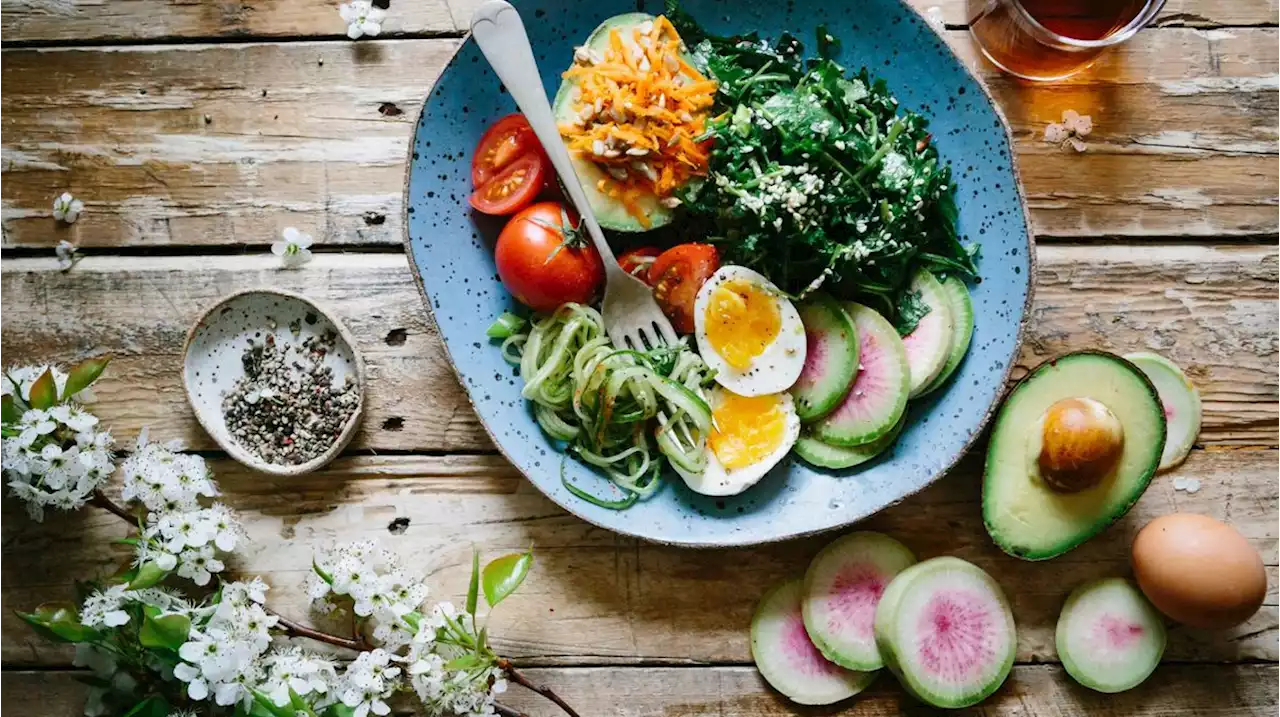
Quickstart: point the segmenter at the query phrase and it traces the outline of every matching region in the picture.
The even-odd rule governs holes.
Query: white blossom
[[[375,642],[389,649],[397,649],[409,643],[413,636],[401,617],[420,608],[429,593],[425,583],[408,575],[400,565],[397,557],[389,551],[380,549],[371,541],[361,541],[328,550],[318,551],[314,559],[315,571],[307,583],[307,592],[317,608],[329,608],[335,603],[348,601],[355,615],[368,619]]]
[[[67,271],[71,269],[77,261],[81,258],[77,251],[77,247],[70,242],[62,239],[55,247],[55,253],[59,268],[63,271]]]
[[[373,37],[379,35],[381,31],[381,26],[386,17],[386,10],[373,6],[371,0],[353,0],[340,6],[339,11],[342,18],[348,25],[347,33],[348,37],[354,40],[366,35]]]
[[[109,433],[96,430],[98,420],[77,405],[62,404],[47,410],[33,409],[25,411],[16,424],[6,426],[17,435],[6,436],[0,446],[0,462],[6,482],[12,494],[24,501],[31,519],[42,521],[45,507],[74,511],[88,502],[114,471],[113,440]],[[29,397],[30,386],[15,374],[20,389]],[[4,386],[12,392],[14,386],[7,377]]]
[[[260,688],[278,707],[290,704],[290,689],[299,696],[320,695],[329,695],[338,682],[336,663],[332,660],[315,655],[292,645],[270,653],[264,660],[267,675]]]
[[[356,717],[366,717],[370,714],[382,716],[388,714],[390,709],[386,701],[394,692],[397,684],[396,679],[400,674],[401,668],[394,663],[397,658],[391,653],[382,649],[375,649],[360,654],[346,669],[341,687],[341,700],[344,705],[353,709]]]
[[[84,203],[80,200],[74,198],[72,194],[67,191],[56,197],[53,203],[53,216],[55,220],[63,221],[69,224],[75,222],[84,208]]]
[[[218,491],[206,462],[202,456],[175,452],[178,446],[148,442],[146,429],[140,434],[134,454],[122,464],[123,475],[122,498],[127,502],[138,500],[151,512],[198,510],[200,497],[215,497]]]
[[[178,650],[183,662],[175,667],[174,676],[187,684],[187,696],[198,701],[212,697],[217,704],[227,706],[241,702],[247,705],[253,699],[249,689],[258,686],[266,677],[266,668],[262,659],[271,644],[270,630],[280,619],[266,612],[257,597],[265,598],[265,584],[258,582],[252,584],[230,583],[224,585],[220,600],[206,621],[192,627],[187,640]]]
[[[127,624],[130,620],[130,614],[123,608],[128,598],[128,585],[118,584],[103,590],[98,590],[88,596],[81,607],[80,622],[84,625],[90,627],[117,627]]]
[[[313,242],[311,235],[301,232],[292,226],[283,230],[281,240],[273,243],[271,247],[272,253],[278,257],[283,268],[293,268],[298,267],[312,260],[312,254],[309,248]]]

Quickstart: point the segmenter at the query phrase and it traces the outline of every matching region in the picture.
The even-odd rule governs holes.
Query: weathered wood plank
[[[189,411],[181,384],[181,349],[187,328],[202,309],[232,290],[262,285],[299,290],[334,307],[348,322],[369,365],[368,414],[353,447],[383,450],[490,450],[491,446],[445,360],[442,345],[431,326],[403,256],[390,254],[323,254],[301,271],[279,271],[273,258],[264,254],[215,257],[88,257],[69,273],[57,272],[53,259],[22,259],[3,262],[3,301],[11,317],[0,330],[10,363],[47,359],[67,361],[91,352],[110,352],[117,358],[100,384],[97,412],[115,431],[128,436],[148,424],[157,438],[180,438],[193,448],[214,448]],[[1040,280],[1028,340],[1019,362],[1019,373],[1056,354],[1075,349],[1155,350],[1171,357],[1193,375],[1205,399],[1204,443],[1276,445],[1277,249],[1264,246],[1208,247],[1184,245],[1040,246]]]
[[[799,573],[828,537],[751,549],[694,551],[643,544],[593,527],[558,509],[496,456],[347,458],[321,473],[283,480],[252,473],[225,459],[213,464],[226,501],[242,514],[251,536],[236,569],[263,576],[272,584],[271,604],[292,617],[308,615],[302,584],[314,548],[336,541],[377,538],[427,575],[436,599],[462,599],[473,543],[491,555],[535,544],[538,564],[524,587],[495,614],[492,631],[504,652],[543,664],[645,661],[742,663],[750,660],[746,629],[757,598],[768,585]],[[1266,606],[1245,625],[1222,633],[1172,628],[1166,656],[1175,661],[1277,660],[1277,508],[1277,450],[1196,451],[1176,475],[1200,478],[1203,488],[1194,495],[1173,490],[1171,475],[1160,476],[1127,517],[1102,535],[1062,558],[1042,563],[1021,562],[998,552],[979,521],[980,463],[972,459],[939,484],[865,522],[862,527],[898,536],[922,558],[951,553],[990,570],[1009,595],[1019,629],[1018,660],[1026,662],[1054,661],[1053,628],[1062,602],[1070,588],[1089,579],[1128,573],[1127,548],[1139,528],[1154,517],[1172,512],[1202,512],[1232,524],[1261,552],[1270,578]],[[125,553],[106,541],[127,531],[116,517],[94,510],[33,525],[7,500],[3,523],[3,604],[16,608],[70,597],[72,580],[111,572]],[[67,664],[68,652],[36,637],[7,610],[0,618],[0,655],[5,665]],[[389,525],[397,516],[410,521],[402,535],[390,534]]]
[[[359,43],[315,42],[5,52],[0,118],[3,135],[3,246],[51,247],[64,238],[83,246],[266,245],[286,226],[298,226],[324,244],[399,244],[402,236],[403,169],[417,107],[458,44],[453,38]],[[1015,129],[1020,163],[1037,232],[1054,237],[1255,235],[1276,232],[1277,35],[1274,29],[1210,30],[1171,29],[1142,34],[1092,73],[1070,82],[1031,86],[1014,82],[980,65]],[[1044,126],[1070,107],[1094,115],[1096,130],[1086,154],[1064,153],[1040,140]],[[88,204],[79,222],[70,229],[51,220],[51,200],[68,189]],[[969,62],[981,65],[965,33],[954,30],[947,35]],[[952,158],[963,172],[964,158]]]
[[[246,0],[213,3],[166,0],[114,0],[106,3],[84,0],[53,2],[46,0],[4,0],[0,5],[0,29],[7,40],[79,42],[94,40],[142,40],[212,38],[293,37],[345,37],[347,28],[337,8],[346,0],[274,0],[265,3]],[[382,30],[384,35],[460,32],[446,0],[401,0],[388,14]]]
[[[0,30],[10,41],[79,42],[94,40],[142,40],[235,37],[342,37],[346,28],[335,8],[344,0],[329,0],[323,3],[300,0],[276,0],[270,3],[254,3],[243,0],[215,4],[175,2],[171,0],[115,0],[107,4],[86,0],[68,0],[56,3],[45,0],[4,0],[0,5]],[[1277,8],[1275,0],[1170,0],[1158,18],[1156,25],[1206,27],[1277,24]],[[397,2],[390,10],[382,32],[387,35],[462,32],[468,25],[477,0],[431,0],[423,2]],[[949,26],[959,26],[967,24],[966,0],[909,0],[918,9],[928,13],[932,7]]]
[[[797,714],[854,715],[861,717],[889,717],[937,714],[905,696],[890,676],[881,676],[866,692],[843,705],[816,713],[800,710],[771,690],[751,666],[673,668],[629,667],[530,668],[527,675],[552,687],[583,714],[606,714],[618,717],[702,717],[713,714],[740,717],[780,717]],[[1117,695],[1103,695],[1078,686],[1059,666],[1018,665],[1002,689],[978,707],[952,713],[957,715],[1027,717],[1155,717],[1175,714],[1190,717],[1272,717],[1277,699],[1277,667],[1273,665],[1163,665],[1139,688]],[[51,717],[80,717],[87,688],[69,672],[5,671],[0,678],[4,705],[10,705],[11,714]],[[503,696],[503,702],[534,717],[556,717],[563,714],[535,695],[513,687]],[[418,714],[407,699],[392,712],[396,715]]]

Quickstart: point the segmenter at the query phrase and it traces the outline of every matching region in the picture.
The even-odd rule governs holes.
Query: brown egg
[[[1042,421],[1040,451],[1038,458],[1038,468],[1043,479],[1052,489],[1062,492],[1076,492],[1096,485],[1109,473],[1123,452],[1123,426],[1115,415],[1103,404],[1091,398],[1068,398],[1057,401],[1046,410]]]
[[[1132,546],[1132,564],[1137,581],[1143,592],[1160,611],[1174,620],[1193,627],[1215,629],[1232,627],[1245,621],[1261,607],[1267,588],[1267,580],[1261,556],[1242,535],[1230,526],[1207,516],[1192,514],[1173,514],[1160,517],[1147,524],[1137,535]]]

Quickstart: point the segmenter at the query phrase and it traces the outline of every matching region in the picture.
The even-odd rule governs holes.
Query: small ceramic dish
[[[183,381],[189,402],[199,421],[220,447],[241,463],[255,470],[281,476],[305,474],[326,465],[348,444],[358,428],[364,409],[365,375],[363,361],[349,332],[336,316],[302,295],[277,289],[257,289],[233,293],[223,298],[204,312],[188,332],[185,343]],[[356,407],[335,442],[321,454],[304,463],[294,464],[271,463],[250,452],[233,437],[226,423],[222,407],[224,397],[244,374],[242,355],[250,342],[261,342],[271,333],[279,345],[295,345],[311,336],[319,337],[330,331],[335,335],[333,344],[324,355],[323,365],[332,368],[335,384],[353,376],[357,398]]]

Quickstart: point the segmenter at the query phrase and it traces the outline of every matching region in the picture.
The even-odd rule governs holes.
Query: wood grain
[[[527,671],[531,678],[549,685],[585,714],[607,714],[619,717],[704,717],[708,715],[731,715],[735,717],[779,717],[798,714],[853,715],[860,717],[889,717],[938,714],[905,696],[890,675],[880,677],[865,693],[839,706],[820,710],[797,708],[769,688],[751,666],[654,668],[600,667],[578,668],[534,668]],[[980,706],[949,713],[974,717],[999,714],[1020,717],[1161,717],[1174,714],[1189,717],[1274,717],[1279,669],[1274,665],[1246,665],[1198,666],[1168,664],[1160,667],[1142,686],[1118,695],[1103,695],[1076,685],[1059,666],[1017,665],[1003,687]],[[47,717],[80,717],[87,688],[73,678],[78,673],[6,671],[0,680],[3,702],[14,714]],[[503,697],[504,702],[534,717],[556,717],[560,714],[538,697],[513,686]],[[396,716],[418,714],[407,699],[393,711]]]
[[[398,245],[402,239],[403,168],[416,114],[430,86],[459,43],[454,38],[363,42],[307,42],[5,51],[0,117],[3,139],[3,247],[52,247],[63,238],[85,247],[270,244],[285,226],[298,226],[324,245]],[[964,31],[950,31],[946,36],[989,83],[1010,119],[1036,231],[1050,237],[1273,235],[1277,229],[1277,31],[1268,27],[1226,30],[1168,29],[1143,33],[1089,73],[1068,82],[1032,86],[1013,82],[980,62]],[[1041,140],[1044,126],[1070,107],[1094,115],[1095,131],[1086,154],[1065,153]],[[73,228],[51,221],[51,199],[66,189],[86,202],[87,209]],[[963,173],[964,158],[951,158]]]
[[[536,545],[537,565],[523,589],[495,612],[492,632],[503,652],[539,664],[693,662],[740,663],[750,660],[746,627],[760,593],[775,582],[799,574],[829,536],[751,549],[700,551],[648,545],[590,526],[553,505],[497,456],[350,457],[317,474],[280,480],[249,472],[226,459],[212,463],[226,501],[243,516],[251,540],[237,555],[236,571],[262,575],[272,586],[269,602],[288,616],[308,616],[302,582],[316,548],[337,540],[378,539],[428,577],[435,599],[462,600],[473,543],[491,556]],[[1220,632],[1172,628],[1167,654],[1169,660],[1204,662],[1277,659],[1277,495],[1277,450],[1197,450],[1176,474],[1159,476],[1128,516],[1096,539],[1056,560],[1033,564],[1008,557],[993,546],[979,522],[981,461],[971,460],[931,488],[859,525],[899,537],[922,558],[948,553],[974,562],[995,576],[1009,596],[1019,628],[1018,661],[1054,662],[1053,629],[1063,598],[1072,587],[1089,579],[1128,573],[1127,549],[1134,535],[1149,519],[1172,512],[1205,513],[1233,525],[1259,550],[1268,569],[1269,591],[1265,607],[1241,628]],[[0,532],[5,546],[1,601],[12,609],[70,597],[72,580],[111,572],[126,553],[107,541],[127,532],[120,519],[94,509],[32,525],[9,500]],[[7,666],[68,664],[68,651],[42,641],[6,610],[0,621],[0,657]],[[1173,475],[1199,478],[1203,487],[1195,494],[1173,490]],[[395,518],[408,519],[408,530],[396,536],[388,528]]]
[[[265,285],[301,291],[332,306],[350,327],[369,367],[368,414],[352,448],[409,451],[469,451],[493,449],[449,367],[403,257],[390,254],[323,254],[302,270],[282,271],[267,253],[241,256],[195,257],[88,257],[69,273],[58,272],[52,259],[24,259],[4,261],[2,295],[9,319],[0,328],[8,362],[70,361],[87,354],[107,352],[117,357],[97,389],[99,415],[121,436],[131,436],[146,424],[159,439],[179,438],[195,449],[215,448],[191,415],[181,384],[181,349],[185,333],[202,309],[233,290]],[[1037,299],[1017,374],[1052,356],[1074,349],[1153,350],[1169,356],[1192,375],[1206,404],[1202,443],[1276,446],[1277,249],[1264,246],[1139,245],[1041,246]]]
[[[3,0],[0,4],[0,29],[8,40],[76,43],[94,40],[168,40],[210,38],[285,37],[343,37],[346,28],[336,9],[343,0],[274,0],[267,2],[232,0],[216,3],[191,3],[168,0],[114,0],[106,4],[89,0]],[[1225,25],[1275,25],[1278,19],[1275,0],[1170,0],[1157,20],[1157,26],[1219,27]],[[393,5],[382,28],[385,36],[462,32],[467,26],[478,0],[399,0]],[[946,24],[957,27],[967,23],[966,0],[909,0],[920,12],[936,7]]]

